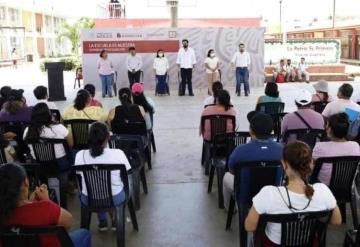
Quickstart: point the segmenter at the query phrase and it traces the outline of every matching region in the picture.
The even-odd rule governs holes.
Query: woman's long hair
[[[94,158],[99,156],[103,154],[104,148],[104,143],[108,137],[109,135],[109,131],[107,125],[101,122],[94,122],[90,127],[89,131],[88,140],[90,155]]]
[[[76,97],[74,101],[74,108],[78,110],[79,111],[83,110],[86,106],[90,100],[90,94],[87,90],[83,89],[80,89],[77,93]]]
[[[149,104],[144,94],[142,93],[140,94],[133,94],[133,98],[134,104],[136,104],[143,107],[144,108],[145,112],[153,113],[154,111],[153,107]]]
[[[128,111],[129,113],[129,108],[132,104],[131,96],[131,92],[129,88],[121,88],[118,93],[121,104],[123,107],[125,114],[127,115]]]
[[[23,107],[22,102],[14,100],[9,99],[4,105],[4,107],[5,111],[12,115],[14,115]]]
[[[26,178],[26,173],[23,167],[17,164],[10,163],[0,166],[0,200],[1,204],[0,211],[0,226],[3,226],[4,224],[11,216],[16,208],[21,195],[21,187]]]
[[[39,138],[44,127],[50,127],[51,124],[53,124],[52,117],[51,113],[46,103],[37,103],[33,108],[31,116],[31,120],[25,140],[35,140]]]
[[[232,106],[230,102],[230,94],[225,90],[218,90],[217,93],[217,104],[219,104],[223,106],[224,106],[225,110],[225,111],[229,110]]]

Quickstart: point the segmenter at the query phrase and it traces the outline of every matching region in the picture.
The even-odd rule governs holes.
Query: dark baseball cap
[[[250,124],[250,129],[254,132],[256,136],[270,136],[274,128],[274,123],[272,117],[269,115],[261,112],[253,111],[252,111],[247,114],[247,118]]]
[[[20,89],[14,89],[10,90],[10,91],[8,95],[8,100],[21,101],[23,97],[23,94],[24,90]]]

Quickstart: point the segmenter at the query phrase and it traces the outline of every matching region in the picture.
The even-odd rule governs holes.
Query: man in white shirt
[[[189,43],[187,39],[183,39],[182,42],[183,47],[179,49],[177,57],[177,64],[180,69],[181,78],[181,82],[179,86],[179,96],[183,96],[185,95],[186,85],[188,86],[188,91],[190,96],[194,96],[192,86],[192,72],[195,66],[196,62],[196,58],[195,53],[193,48],[189,47]]]
[[[291,62],[291,59],[289,59],[287,60],[286,69],[286,81],[289,82],[289,81],[294,82],[295,80],[296,75],[296,71],[294,67]]]
[[[308,70],[307,72],[308,66],[305,62],[305,58],[303,57],[302,56],[301,61],[298,65],[297,72],[299,81],[302,81],[302,77],[305,76],[306,82],[309,83],[310,77]]]
[[[52,110],[58,110],[58,109],[54,102],[49,102],[48,99],[48,95],[47,88],[44,86],[37,86],[33,91],[34,95],[37,100],[37,103],[46,103],[49,109]]]
[[[127,56],[126,61],[126,65],[128,72],[128,76],[130,85],[130,89],[134,83],[137,82],[141,82],[140,80],[141,70],[143,65],[142,58],[142,57],[136,54],[136,50],[135,47],[130,47],[129,50],[130,54]]]
[[[286,77],[286,67],[284,61],[284,59],[281,59],[279,64],[274,68],[273,75],[273,82],[277,82],[278,78],[278,75],[281,74],[284,76],[284,80]]]
[[[356,103],[350,100],[353,92],[353,86],[348,83],[344,83],[339,87],[337,95],[338,99],[331,102],[327,104],[327,105],[322,113],[324,117],[328,118],[332,115],[342,112],[345,112],[346,108],[357,112],[360,112],[360,106]]]
[[[233,68],[235,68],[236,74],[235,73],[236,79],[236,93],[239,97],[241,94],[241,83],[245,84],[244,85],[245,96],[248,96],[250,92],[249,84],[248,79],[249,81],[249,70],[248,68],[251,63],[251,59],[249,53],[245,51],[245,46],[242,42],[239,46],[239,51],[238,51],[234,54],[232,59],[231,62]]]

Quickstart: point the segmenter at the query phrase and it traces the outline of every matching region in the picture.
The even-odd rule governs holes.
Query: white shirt
[[[304,72],[308,69],[308,65],[305,63],[299,63],[298,66],[298,70],[302,71],[300,72]]]
[[[248,67],[251,63],[250,55],[249,53],[245,51],[242,53],[239,52],[241,51],[237,51],[233,56],[231,63],[235,65],[235,67]]]
[[[326,117],[330,117],[331,115],[336,114],[342,112],[344,112],[346,108],[349,108],[355,111],[360,112],[360,106],[356,103],[352,102],[354,101],[343,99],[338,99],[327,104],[327,105],[322,113],[322,115]]]
[[[203,107],[205,108],[205,106],[210,105],[211,105],[215,104],[214,99],[214,97],[212,96],[210,96],[206,98],[203,103]]]
[[[132,70],[138,71],[141,70],[142,66],[143,66],[142,57],[136,54],[137,55],[133,56],[131,54],[127,56],[126,61],[126,66],[128,71],[132,72]]]
[[[57,139],[64,139],[68,136],[69,132],[67,128],[61,124],[54,124],[49,127],[44,126],[40,135],[40,137],[44,138]],[[54,147],[55,155],[57,159],[64,157],[66,153],[62,144],[55,144]],[[25,139],[26,136],[29,128],[27,127],[24,131],[23,138]],[[30,144],[30,150],[31,154],[35,159],[35,155],[32,147]]]
[[[53,102],[49,102],[48,100],[42,99],[41,100],[37,100],[37,103],[43,103],[47,104],[48,108],[51,110],[58,110],[58,109],[55,103]]]
[[[188,69],[193,68],[193,67],[196,63],[196,58],[195,53],[193,48],[189,47],[188,47],[186,51],[184,48],[180,48],[178,52],[177,59],[176,63],[182,68]]]
[[[212,69],[213,69],[217,68],[218,62],[219,64],[219,59],[216,57],[210,58],[212,57],[206,57],[205,62],[204,60],[204,64],[206,64]],[[206,67],[206,72],[209,73],[214,73],[213,71],[207,68]],[[217,69],[215,72],[216,72],[219,70]]]
[[[264,186],[261,190],[253,199],[253,205],[255,209],[258,214],[289,214],[293,212],[288,208],[289,202],[287,197],[285,188],[280,186],[278,191],[278,188],[274,186]],[[329,188],[325,184],[317,183],[313,185],[314,190],[314,194],[308,207],[304,210],[300,210],[295,212],[311,212],[318,211],[331,210],[336,207],[336,200]],[[267,236],[270,240],[276,244],[281,244],[281,225],[274,223],[269,223],[266,227],[265,231]],[[299,209],[303,209],[307,204],[309,200],[304,194],[300,194],[289,191],[289,195],[292,207]]]
[[[90,154],[89,150],[82,150],[77,153],[76,156],[74,165],[100,164],[124,164],[127,170],[131,169],[129,162],[123,151],[119,149],[115,149],[105,148],[103,152],[100,156],[93,158]],[[111,174],[112,194],[113,196],[119,194],[123,189],[123,184],[120,175],[120,173],[113,171]],[[84,179],[82,178],[82,194],[87,195],[87,191]],[[82,173],[78,173],[82,176]],[[97,199],[103,199],[102,197]]]
[[[101,75],[109,75],[114,73],[113,68],[112,62],[108,59],[99,58],[98,62],[97,63],[98,73]]]
[[[165,75],[169,67],[168,59],[165,57],[160,58],[156,57],[154,60],[153,65],[153,67],[155,71],[156,75]]]
[[[285,65],[281,65],[280,63],[276,65],[275,70],[277,72],[287,71],[286,70],[286,65],[284,64]]]

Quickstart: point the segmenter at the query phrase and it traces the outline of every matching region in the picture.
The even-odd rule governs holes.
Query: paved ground
[[[178,97],[174,91],[170,97],[153,97],[156,103],[155,126],[154,132],[158,151],[153,157],[153,169],[147,172],[149,187],[149,194],[141,196],[141,210],[137,212],[140,231],[137,233],[133,231],[130,223],[127,224],[126,242],[128,247],[142,246],[147,247],[163,247],[167,246],[176,247],[203,247],[219,247],[223,246],[232,247],[238,246],[237,224],[236,220],[231,231],[224,231],[226,213],[217,208],[217,193],[215,185],[212,194],[207,194],[207,184],[208,178],[203,174],[203,170],[200,165],[200,159],[202,139],[198,136],[199,117],[202,109],[201,105],[203,100],[206,96],[203,89],[200,93],[197,89],[195,97]],[[0,69],[1,85],[8,84],[16,88],[25,88],[29,103],[33,102],[32,90],[35,85],[46,83],[46,76],[30,67],[24,67],[14,72],[9,69]],[[239,130],[247,130],[246,113],[254,108],[257,96],[262,94],[263,88],[253,89],[250,97],[233,97],[232,101],[238,113],[237,120]],[[280,94],[286,104],[285,112],[295,110],[293,100],[299,90],[303,88],[313,90],[311,85],[294,83],[281,85]],[[115,246],[115,235],[111,232],[98,234],[96,227],[97,221],[94,214],[92,222],[93,246]],[[344,236],[344,232],[350,225],[337,228],[330,228],[328,236],[328,246],[341,246]],[[58,107],[62,109],[72,101],[76,91],[72,90],[73,74],[65,73],[67,102],[57,102]],[[70,210],[79,224],[79,203],[77,197],[73,196],[70,200]],[[104,105],[107,110],[119,103],[117,99],[104,99]],[[334,96],[340,83],[333,82],[331,86],[331,92]],[[360,92],[360,83],[354,83],[357,92]],[[234,88],[229,88],[233,95]],[[147,92],[149,96],[153,93]]]

